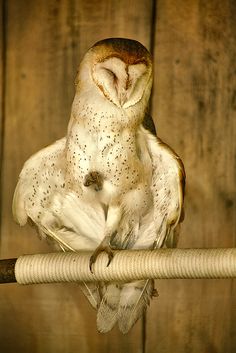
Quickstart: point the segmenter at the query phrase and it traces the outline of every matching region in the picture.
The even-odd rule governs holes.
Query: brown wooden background
[[[73,84],[78,64],[86,50],[99,39],[118,36],[139,40],[153,52],[155,69],[155,81],[152,104],[153,113],[159,136],[176,150],[185,163],[187,176],[186,219],[183,226],[179,247],[235,247],[236,225],[236,9],[236,2],[232,0],[123,0],[117,1],[97,0],[0,0],[1,11],[0,26],[0,54],[1,152],[1,258],[13,257],[26,253],[49,252],[49,247],[38,239],[31,228],[25,227],[21,229],[14,224],[11,213],[11,202],[18,175],[24,162],[31,154],[65,134],[74,90]],[[0,352],[37,353],[131,352],[162,353],[230,353],[236,350],[236,286],[234,280],[163,280],[156,283],[160,296],[152,302],[146,318],[146,335],[144,321],[137,324],[130,334],[124,336],[115,329],[110,333],[103,335],[96,332],[95,313],[81,294],[76,284],[31,286],[5,285],[0,287]]]

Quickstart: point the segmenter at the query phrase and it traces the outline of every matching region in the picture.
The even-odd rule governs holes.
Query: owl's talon
[[[92,267],[96,260],[96,258],[95,260],[93,255],[90,257],[89,266],[90,271],[93,275],[93,268]]]
[[[97,259],[100,253],[105,252],[106,252],[108,256],[108,260],[107,267],[109,266],[114,256],[114,254],[110,246],[103,246],[101,245],[96,249],[90,258],[89,265],[90,270],[93,275],[93,266]]]
[[[110,252],[106,254],[108,254],[108,259],[107,268],[109,266],[114,256],[114,254],[111,249],[110,247]]]

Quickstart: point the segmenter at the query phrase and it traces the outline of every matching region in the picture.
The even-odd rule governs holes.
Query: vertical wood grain
[[[3,73],[4,69],[4,48],[3,50],[4,44],[4,5],[3,0],[0,0],[0,203],[1,201],[1,194],[2,174],[2,158],[3,150],[2,152],[3,146],[3,133],[4,113],[4,83],[4,77]],[[0,228],[1,226],[1,207],[0,209]]]
[[[235,16],[236,8],[233,0],[219,1],[158,0],[157,5],[157,18],[154,47],[155,67],[155,86],[153,98],[153,113],[157,126],[158,134],[177,151],[185,163],[187,176],[186,219],[183,225],[180,247],[206,247],[235,246],[236,219],[235,214],[236,148],[236,86],[235,82],[236,26]],[[1,257],[10,257],[32,252],[49,251],[49,247],[37,239],[33,230],[28,227],[21,229],[13,223],[11,212],[11,200],[18,175],[24,161],[34,152],[65,134],[73,93],[73,82],[78,64],[86,50],[96,41],[105,37],[118,36],[136,39],[151,48],[152,1],[96,1],[36,0],[32,2],[9,0],[7,4],[7,62],[6,109],[2,195],[2,222]],[[123,336],[115,329],[112,333],[104,335],[97,334],[95,324],[95,313],[80,293],[77,285],[48,285],[23,287],[8,285],[0,288],[0,351],[9,352],[101,352],[141,352],[141,323],[137,324],[129,335]],[[236,344],[236,332],[235,281],[226,280],[158,281],[156,285],[160,296],[153,301],[147,315],[146,353],[159,352],[165,353],[174,352],[233,352]]]
[[[74,89],[73,84],[77,67],[85,51],[98,40],[107,37],[130,37],[140,41],[149,47],[151,27],[151,1],[88,1],[44,0],[26,1],[10,0],[6,2],[7,8],[7,50],[6,54],[7,64],[6,109],[4,136],[4,151],[2,197],[2,221],[1,258],[14,257],[24,253],[35,253],[50,250],[49,246],[37,238],[34,230],[27,226],[22,228],[14,224],[11,213],[11,205],[14,188],[20,171],[25,160],[34,152],[64,135],[66,131]],[[54,352],[73,353],[77,351],[84,352],[141,352],[142,340],[141,323],[137,324],[130,334],[125,336],[119,333],[117,329],[106,335],[98,334],[96,330],[96,315],[80,292],[75,283],[74,285],[47,285],[22,287],[15,285],[7,285],[0,288],[0,330],[1,350],[5,353],[16,352],[41,352],[45,353]]]
[[[155,45],[155,84],[153,100],[154,106],[153,112],[159,136],[173,147],[183,159],[186,169],[187,177],[186,216],[179,245],[181,247],[235,247],[236,223],[236,118],[235,113],[236,103],[236,21],[235,17],[236,5],[233,0],[221,1],[210,0],[210,1],[159,0],[157,8],[156,38]],[[192,352],[233,352],[236,346],[235,323],[236,317],[235,292],[235,280],[224,280],[185,280],[181,281],[158,281],[156,285],[160,295],[156,302],[148,312],[148,333],[147,352]]]

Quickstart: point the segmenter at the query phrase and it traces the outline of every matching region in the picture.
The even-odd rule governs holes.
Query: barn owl
[[[179,157],[162,141],[144,127],[146,119],[152,83],[152,63],[150,55],[146,48],[137,41],[119,38],[109,38],[96,43],[86,54],[81,62],[76,80],[76,90],[66,137],[59,140],[35,154],[26,162],[21,172],[13,200],[13,212],[15,220],[22,226],[29,220],[35,224],[42,237],[50,239],[64,251],[92,250],[89,266],[93,273],[97,257],[104,250],[108,255],[108,266],[113,259],[113,249],[151,249],[176,245],[180,223],[183,219],[183,205],[185,174],[183,165]],[[123,333],[127,333],[145,310],[154,292],[153,280],[126,283],[85,283],[80,286],[93,307],[97,309],[97,327],[100,332],[108,332],[117,323]]]

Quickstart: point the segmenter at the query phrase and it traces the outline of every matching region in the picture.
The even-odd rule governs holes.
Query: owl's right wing
[[[40,235],[48,238],[52,240],[54,245],[59,246],[62,250],[95,249],[100,240],[95,238],[95,234],[102,228],[102,222],[96,209],[77,198],[73,192],[65,192],[65,169],[66,163],[65,156],[66,138],[62,138],[51,145],[41,150],[28,159],[24,165],[19,178],[14,194],[12,207],[14,219],[22,226],[26,224],[29,218],[37,228]],[[100,295],[98,285],[90,283],[84,283],[79,286],[93,307],[96,308],[100,302]]]
[[[40,219],[42,214],[49,201],[51,196],[55,189],[62,190],[64,183],[64,174],[65,158],[64,154],[66,141],[66,138],[62,138],[51,145],[37,152],[26,161],[20,174],[19,179],[14,194],[12,208],[13,214],[15,221],[21,225],[25,225],[29,217],[36,224]]]
[[[98,244],[103,233],[104,215],[103,209],[94,203],[87,202],[81,198],[72,190],[67,190],[65,177],[66,159],[65,149],[66,145],[66,138],[62,138],[51,145],[41,150],[28,159],[24,165],[20,175],[18,183],[16,187],[13,199],[13,215],[15,219],[20,225],[24,225],[29,218],[37,227],[41,235],[51,238],[65,250],[77,250],[94,249]]]

